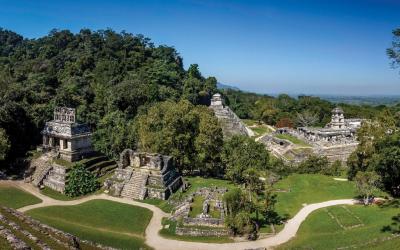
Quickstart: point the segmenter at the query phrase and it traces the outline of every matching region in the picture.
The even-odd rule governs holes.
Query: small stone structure
[[[142,200],[146,198],[154,198],[166,200],[169,196],[180,188],[183,183],[183,179],[176,171],[172,161],[171,157],[159,154],[143,153],[129,149],[125,149],[120,155],[120,159],[118,163],[118,167],[112,177],[105,182],[106,187],[112,195],[124,197],[132,199],[137,199]]]
[[[71,162],[79,160],[87,155],[92,153],[91,138],[91,133],[89,127],[85,124],[76,123],[75,114],[75,108],[57,107],[54,111],[54,120],[47,122],[42,132],[43,138],[43,144],[40,149],[44,151],[53,151],[58,153],[60,158]]]
[[[228,236],[230,231],[226,229],[224,224],[225,210],[225,206],[222,200],[223,194],[228,190],[224,188],[213,187],[209,188],[204,187],[199,189],[184,200],[181,204],[176,207],[174,212],[170,219],[176,221],[182,221],[182,225],[177,225],[175,233],[178,235],[195,236],[212,236],[217,237]],[[196,196],[200,196],[204,198],[204,201],[202,207],[202,213],[197,215],[194,217],[188,217],[191,210],[191,206]],[[218,209],[220,216],[217,218],[211,217],[210,213],[211,209]],[[204,228],[199,228],[200,225]]]
[[[242,135],[249,136],[249,132],[245,125],[242,122],[238,116],[227,106],[225,106],[224,101],[221,94],[217,93],[212,96],[210,108],[213,110],[215,115],[218,119],[221,125],[224,137],[228,138],[232,136],[237,134]]]

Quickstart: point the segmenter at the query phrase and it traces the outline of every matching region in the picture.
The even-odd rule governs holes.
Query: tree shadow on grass
[[[393,234],[399,234],[400,232],[400,213],[395,216],[392,217],[392,221],[391,225],[387,225],[382,228],[381,231],[382,232],[391,232]]]

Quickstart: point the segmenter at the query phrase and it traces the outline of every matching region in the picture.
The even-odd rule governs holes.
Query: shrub
[[[65,194],[71,197],[75,197],[83,195],[94,192],[95,191],[99,188],[99,183],[96,179],[94,175],[89,171],[81,164],[76,164],[73,168],[69,173],[68,178],[68,182],[65,188]]]

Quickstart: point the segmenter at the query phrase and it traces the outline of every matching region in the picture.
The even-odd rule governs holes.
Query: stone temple
[[[29,171],[29,178],[33,185],[40,187],[41,186],[46,186],[59,192],[64,192],[68,174],[69,168],[59,164],[54,160],[59,158],[70,162],[74,162],[92,154],[93,152],[91,142],[91,135],[88,125],[77,123],[75,116],[75,109],[62,107],[57,107],[54,111],[54,119],[46,123],[42,132],[43,140],[43,144],[37,150],[44,152],[40,157],[31,161]]]
[[[210,108],[213,110],[215,115],[218,119],[222,128],[223,133],[224,137],[228,138],[234,135],[241,135],[250,136],[250,132],[242,122],[238,116],[227,106],[225,106],[224,100],[221,95],[222,94],[217,93],[212,96]]]
[[[325,156],[332,162],[338,160],[342,162],[346,162],[348,157],[356,148],[358,144],[356,136],[357,129],[361,126],[364,119],[345,119],[344,113],[342,109],[337,107],[332,110],[331,121],[324,128],[310,127],[300,127],[296,129],[286,128],[278,128],[273,134],[263,136],[259,141],[267,146],[271,153],[289,163],[298,163],[302,161],[312,154],[321,156]],[[288,134],[298,138],[310,145],[297,145],[288,140],[279,138],[275,136],[277,134]]]
[[[146,198],[168,199],[169,196],[180,188],[183,183],[183,179],[176,171],[171,158],[172,157],[159,154],[145,153],[137,152],[130,149],[125,149],[120,155],[118,166],[113,176],[105,182],[105,186],[109,191],[111,195],[134,199],[142,200]]]
[[[332,115],[331,122],[327,124],[325,128],[301,127],[297,129],[297,133],[308,141],[318,143],[322,145],[347,144],[356,142],[355,134],[357,130],[361,125],[364,119],[345,119],[343,110],[337,107],[332,110]]]
[[[54,118],[52,121],[46,122],[45,126],[42,132],[43,138],[43,143],[42,148],[44,152],[51,151],[58,153],[60,158],[71,162],[79,160],[92,152],[91,139],[91,133],[89,127],[85,124],[76,123],[75,114],[75,109],[63,107],[57,107],[54,111]]]

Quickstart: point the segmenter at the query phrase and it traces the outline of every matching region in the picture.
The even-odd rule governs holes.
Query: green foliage
[[[398,29],[393,30],[393,38],[392,47],[387,49],[387,54],[392,63],[393,67],[399,67],[400,65],[400,28],[396,28]]]
[[[250,168],[258,170],[267,170],[269,167],[269,155],[263,144],[256,142],[252,139],[244,136],[235,135],[225,142],[222,154],[222,159],[224,164],[226,168],[226,177],[236,183],[243,183],[245,180],[244,175],[244,171]]]
[[[249,200],[247,195],[239,188],[229,190],[226,194],[225,192],[223,199],[226,205],[227,216],[225,218],[225,223],[227,227],[231,229],[234,234],[240,234],[240,235],[254,231],[254,227],[251,220],[251,204]]]
[[[89,125],[95,132],[98,125],[100,130],[94,138],[96,148],[109,156],[114,156],[120,148],[133,145],[135,138],[128,133],[132,130],[130,122],[139,112],[158,102],[168,100],[190,99],[194,103],[207,103],[216,88],[216,79],[211,77],[206,79],[201,74],[197,65],[193,65],[188,72],[184,70],[182,59],[173,47],[163,46],[156,46],[147,38],[141,35],[134,35],[124,32],[118,33],[109,29],[96,31],[84,29],[75,34],[67,30],[53,30],[46,36],[36,39],[26,39],[13,32],[0,29],[0,127],[4,129],[9,138],[11,147],[7,158],[11,161],[22,156],[40,142],[40,131],[46,121],[50,120],[55,106],[66,106],[77,108],[78,118]],[[112,145],[111,140],[116,140],[116,145]],[[111,129],[115,125],[115,131]]]
[[[368,200],[374,193],[378,192],[380,183],[380,177],[374,172],[358,172],[355,177],[355,181],[357,189],[360,195],[364,197],[365,203],[366,204],[370,203],[369,202]]]
[[[323,127],[331,120],[331,110],[337,105],[343,108],[347,118],[361,118],[372,119],[380,114],[386,106],[355,105],[342,103],[334,104],[318,97],[310,96],[299,96],[296,98],[283,94],[276,97],[269,96],[229,89],[222,90],[227,104],[241,119],[252,119],[265,122],[266,124],[275,125],[286,127],[289,125],[297,127],[300,126],[310,125]],[[400,106],[390,106],[391,111],[395,112],[400,110]]]
[[[10,147],[10,144],[8,138],[4,129],[0,128],[0,161],[5,159],[7,155],[7,153]]]
[[[95,149],[105,154],[111,158],[115,158],[126,148],[135,148],[135,141],[134,126],[133,122],[127,120],[125,114],[120,111],[115,111],[105,115],[100,121],[97,129],[93,134],[94,145]]]
[[[380,176],[383,188],[396,196],[400,196],[400,175],[399,171],[400,161],[400,152],[399,148],[400,144],[400,131],[396,126],[396,122],[393,115],[386,109],[377,119],[363,124],[363,125],[358,131],[357,135],[360,142],[356,150],[352,153],[347,162],[349,168],[348,175],[350,179],[353,179],[359,171],[364,172],[375,172]]]
[[[300,163],[298,167],[299,171],[299,173],[306,173],[313,174],[325,172],[325,169],[329,166],[329,162],[327,157],[323,157],[315,155],[312,155],[307,158],[307,159]]]
[[[68,173],[68,180],[67,184],[65,188],[65,193],[67,196],[74,197],[85,195],[89,193],[95,192],[99,187],[99,183],[95,177],[90,171],[86,170],[84,166],[80,164],[76,164]]]
[[[220,149],[222,146],[222,131],[218,123],[217,119],[209,109],[199,106],[195,106],[186,100],[182,100],[177,103],[170,101],[159,103],[150,108],[147,112],[138,116],[136,120],[136,129],[138,138],[139,148],[144,151],[153,152],[169,155],[173,157],[180,171],[186,171],[191,172],[198,168],[202,173],[210,175],[221,172]]]

